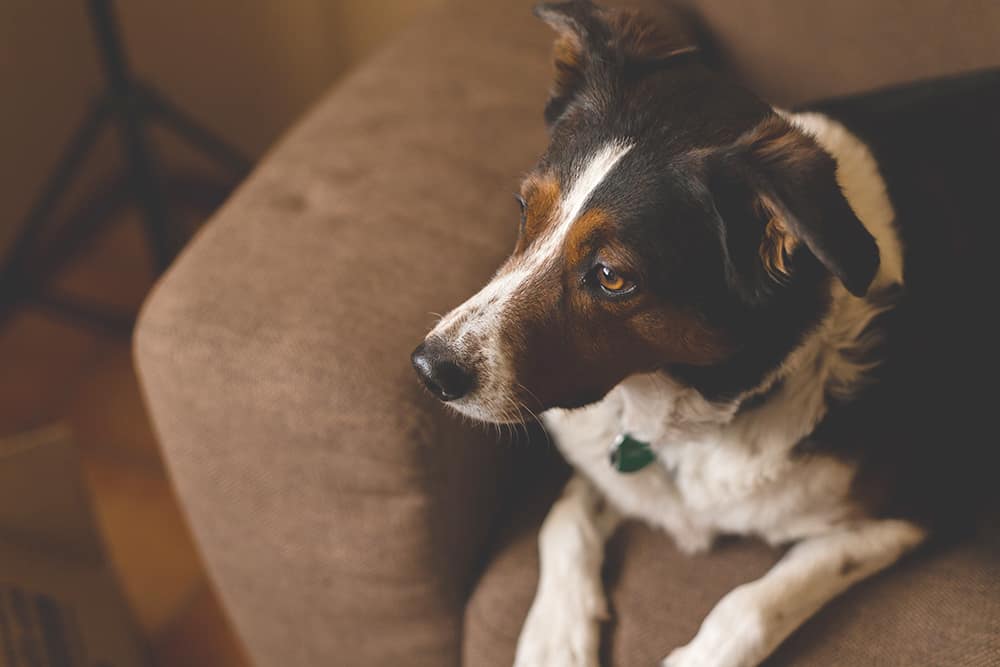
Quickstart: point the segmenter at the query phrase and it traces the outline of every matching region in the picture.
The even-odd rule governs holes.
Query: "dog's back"
[[[998,218],[995,156],[1000,150],[1000,74],[994,71],[947,82],[929,82],[817,105],[817,109],[843,122],[868,145],[877,160],[896,213],[896,225],[904,249],[905,289],[892,296],[895,306],[878,323],[886,332],[885,342],[876,353],[880,363],[868,388],[850,404],[837,406],[803,447],[855,456],[864,461],[857,489],[885,514],[912,517],[932,526],[939,537],[966,528],[982,509],[992,507],[996,500],[995,472],[1000,464],[1000,447],[990,425],[996,333],[993,266]]]

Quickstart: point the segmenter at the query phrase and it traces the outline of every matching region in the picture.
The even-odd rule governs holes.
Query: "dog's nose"
[[[425,342],[418,346],[411,355],[411,361],[420,379],[430,391],[442,401],[450,401],[458,399],[469,393],[475,382],[475,376],[458,364],[444,346],[433,344],[429,345]]]

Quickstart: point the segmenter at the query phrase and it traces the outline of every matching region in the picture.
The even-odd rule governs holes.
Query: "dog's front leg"
[[[912,523],[895,520],[863,522],[799,542],[761,579],[741,586],[728,593],[707,616],[695,638],[686,646],[676,650],[663,662],[664,667],[752,667],[759,664],[789,635],[827,602],[856,582],[884,569],[923,541],[926,532]]]
[[[596,666],[598,662],[599,638],[599,625],[608,615],[601,579],[601,572],[605,543],[620,521],[620,515],[604,499],[588,480],[578,475],[569,481],[561,497],[551,509],[542,527],[539,538],[540,576],[536,595],[519,638],[515,662],[516,667],[559,667]]]

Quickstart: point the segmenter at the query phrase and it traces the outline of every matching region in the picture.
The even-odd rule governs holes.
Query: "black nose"
[[[475,376],[457,363],[447,349],[443,345],[425,342],[418,346],[411,355],[411,361],[420,379],[430,391],[442,401],[450,401],[458,399],[468,394],[475,384]]]

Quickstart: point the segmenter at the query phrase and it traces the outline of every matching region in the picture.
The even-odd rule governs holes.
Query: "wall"
[[[117,2],[126,46],[135,70],[186,110],[252,156],[259,156],[337,77],[408,22],[443,0],[212,0],[206,3],[195,0],[130,0]],[[3,0],[0,4],[0,154],[0,256],[84,113],[89,100],[102,84],[83,0]],[[98,154],[87,167],[82,192],[115,171],[118,159],[112,137],[104,137]],[[172,157],[180,155],[174,145],[160,146]]]

